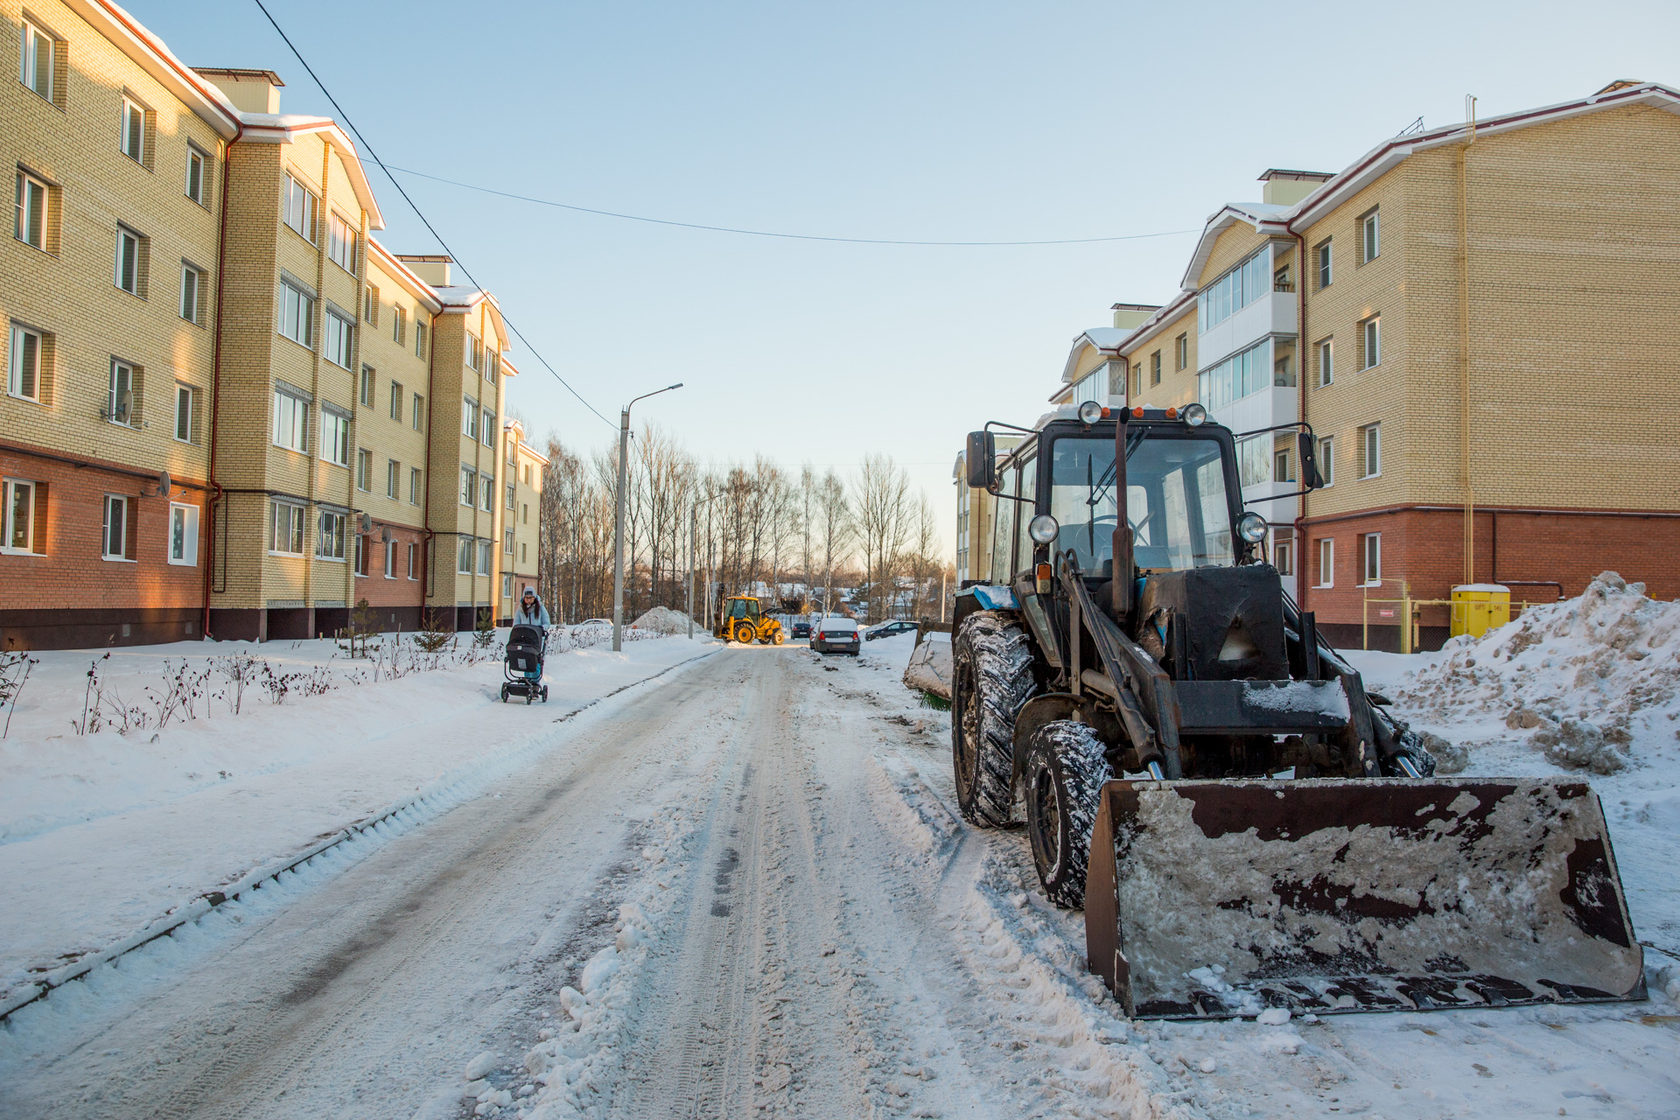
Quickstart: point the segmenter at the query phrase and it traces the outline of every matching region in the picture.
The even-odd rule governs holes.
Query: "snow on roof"
[[[1123,328],[1107,327],[1094,327],[1084,331],[1073,339],[1062,376],[1062,384],[1067,385],[1073,384],[1080,357],[1087,348],[1113,352],[1130,332]]]
[[[221,91],[201,77],[172,53],[165,44],[123,8],[109,0],[66,0],[68,7],[179,98],[226,139],[231,139],[238,133],[238,111]]]
[[[384,229],[383,216],[353,141],[333,119],[313,115],[250,113],[242,112],[238,114],[242,129],[241,139],[249,142],[290,144],[300,135],[319,133],[330,147],[337,151],[348,173],[359,204],[367,211],[369,228]]]

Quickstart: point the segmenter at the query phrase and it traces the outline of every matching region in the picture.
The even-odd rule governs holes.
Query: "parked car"
[[[855,619],[840,617],[827,617],[818,623],[810,639],[810,648],[815,651],[825,653],[838,652],[858,655],[861,647],[860,633]]]
[[[906,620],[889,620],[869,628],[864,634],[865,640],[873,640],[915,630],[918,628],[916,623]]]
[[[812,623],[807,619],[801,619],[792,623],[791,630],[791,636],[794,638],[810,638],[812,633]]]

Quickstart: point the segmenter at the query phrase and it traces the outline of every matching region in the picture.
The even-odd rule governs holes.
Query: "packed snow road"
[[[1019,832],[974,832],[954,816],[946,716],[917,707],[896,681],[909,639],[872,642],[860,658],[818,658],[800,646],[727,648],[654,686],[605,703],[586,728],[557,728],[554,750],[478,799],[403,834],[322,857],[269,895],[231,906],[16,1015],[0,1037],[0,1116],[153,1117],[743,1117],[860,1117],[1662,1116],[1680,1112],[1679,1045],[1672,1003],[1410,1015],[1359,1015],[1308,1022],[1128,1023],[1084,969],[1082,923],[1044,902]]]

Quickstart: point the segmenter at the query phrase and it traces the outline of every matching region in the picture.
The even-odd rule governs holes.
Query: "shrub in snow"
[[[443,609],[433,607],[423,613],[420,631],[413,636],[413,643],[420,650],[427,653],[436,653],[453,644],[456,636]]]

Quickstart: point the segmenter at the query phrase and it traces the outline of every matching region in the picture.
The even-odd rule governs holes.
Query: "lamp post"
[[[680,382],[632,399],[621,411],[621,418],[614,526],[615,551],[613,629],[613,651],[622,650],[622,631],[624,562],[623,526],[626,496],[627,452],[631,408],[637,401],[682,387]]]

